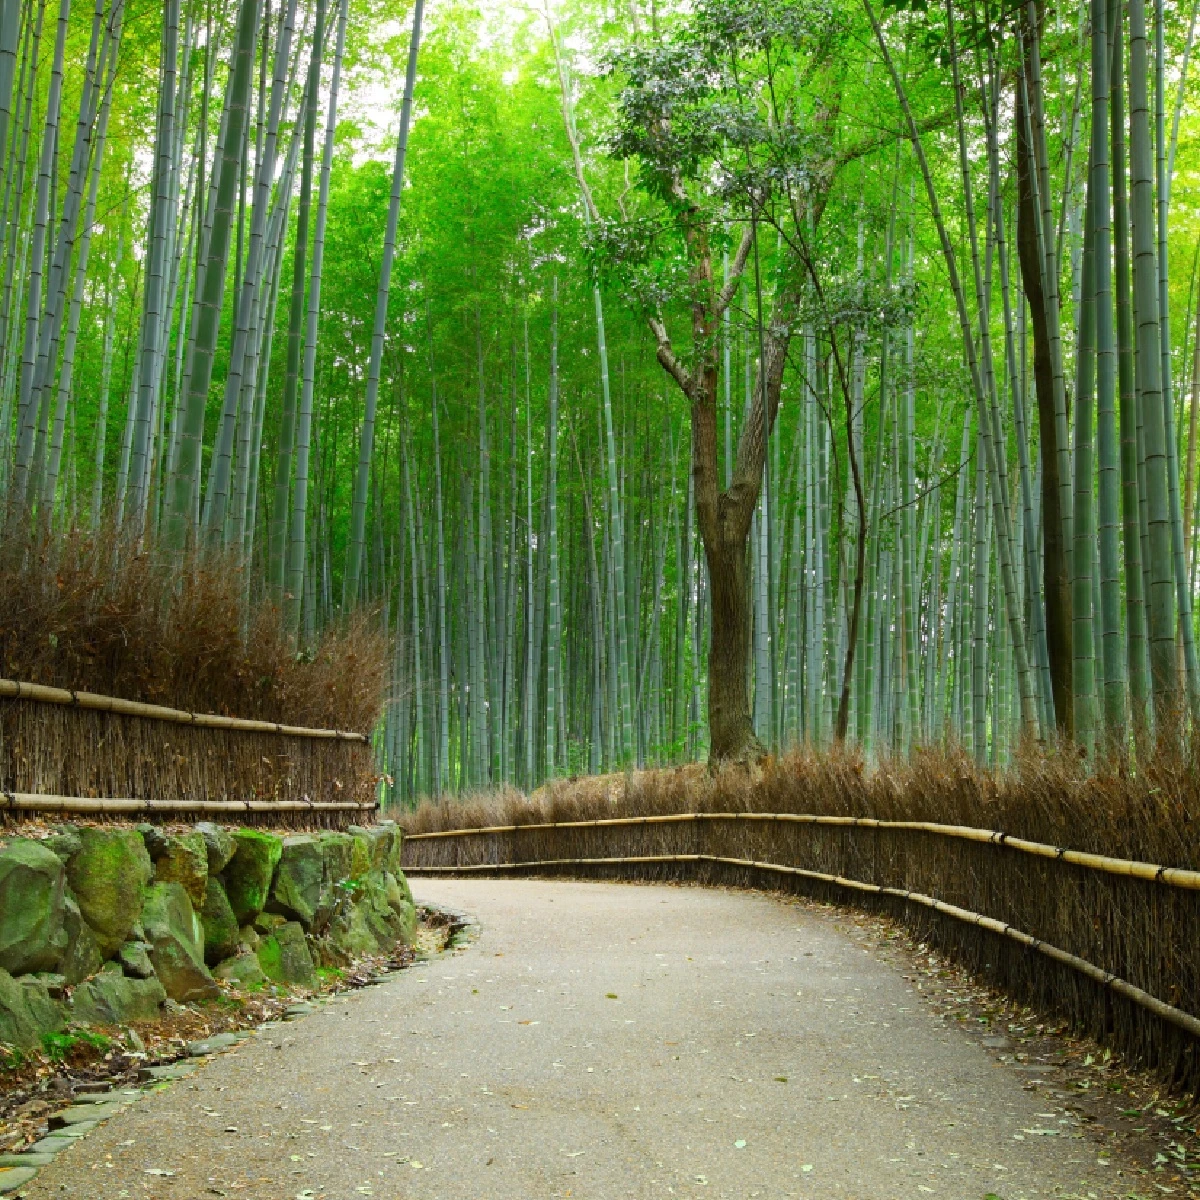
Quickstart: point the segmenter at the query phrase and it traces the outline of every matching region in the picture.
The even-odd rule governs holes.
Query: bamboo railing
[[[2,791],[0,795],[0,813],[17,811],[92,814],[103,816],[125,816],[141,814],[208,813],[236,816],[240,814],[269,813],[323,814],[341,812],[373,812],[377,806],[373,803],[351,802],[266,801],[262,800],[233,801],[183,800],[174,801],[131,798],[67,797],[42,794]]]
[[[69,689],[0,678],[0,819],[11,820],[22,814],[76,814],[104,818],[168,819],[185,813],[255,823],[339,825],[363,819],[375,810],[373,754],[368,734],[195,712]]]
[[[592,828],[716,821],[770,822],[913,831],[1001,846],[1038,857],[1051,859],[1114,875],[1157,882],[1189,890],[1200,890],[1200,871],[1171,867],[1074,850],[1020,838],[999,831],[921,821],[902,821],[832,815],[742,812],[724,813],[685,813],[575,821],[534,823],[447,830],[406,835],[406,841],[570,828]]]
[[[273,733],[281,736],[369,743],[369,737],[362,733],[287,725],[279,723],[192,712],[90,693],[4,679],[0,679],[0,698],[20,699],[206,728],[257,733]]]

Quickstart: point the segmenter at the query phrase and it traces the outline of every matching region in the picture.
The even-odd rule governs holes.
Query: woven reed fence
[[[299,727],[184,711],[98,695],[0,679],[0,819],[10,820],[36,814],[85,814],[94,817],[182,820],[204,816],[253,824],[335,827],[368,819],[376,807],[377,770],[369,738],[363,733]]]
[[[827,813],[705,811],[619,815],[622,809],[663,806],[665,795],[636,795],[642,783],[625,799],[614,793],[600,807],[613,816],[544,820],[556,810],[596,810],[595,793],[588,803],[515,804],[517,820],[448,830],[445,807],[407,821],[403,865],[409,874],[542,875],[772,888],[883,910],[907,922],[918,934],[1014,994],[1055,1013],[1165,1076],[1173,1086],[1200,1093],[1200,870],[1098,853],[990,829],[928,820]],[[695,808],[706,809],[722,790],[706,784]],[[779,775],[765,784],[763,800],[779,794]]]

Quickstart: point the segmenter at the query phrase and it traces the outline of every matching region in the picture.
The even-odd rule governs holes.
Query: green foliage
[[[41,1039],[42,1049],[47,1058],[56,1063],[63,1062],[78,1046],[87,1046],[101,1056],[111,1048],[112,1040],[104,1035],[93,1032],[85,1028],[69,1027],[66,1031],[44,1033]]]

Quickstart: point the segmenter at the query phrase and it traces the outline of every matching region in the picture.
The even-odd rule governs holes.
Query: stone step
[[[31,1182],[37,1174],[37,1169],[30,1167],[0,1167],[0,1195],[11,1193]]]
[[[73,1105],[50,1116],[49,1124],[50,1130],[57,1130],[89,1122],[94,1123],[105,1120],[119,1113],[126,1106],[116,1102],[107,1104],[95,1104]]]

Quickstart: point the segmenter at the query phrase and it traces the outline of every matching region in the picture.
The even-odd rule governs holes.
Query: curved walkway
[[[356,1200],[361,1195],[418,1200],[660,1200],[664,1197],[896,1200],[1127,1196],[1133,1183],[1115,1162],[1104,1166],[1070,1117],[927,1008],[898,970],[864,951],[834,918],[757,893],[562,882],[420,879],[417,897],[477,915],[483,931],[475,943],[258,1036],[109,1121],[45,1170],[25,1192],[29,1198],[252,1197],[256,1200]]]

